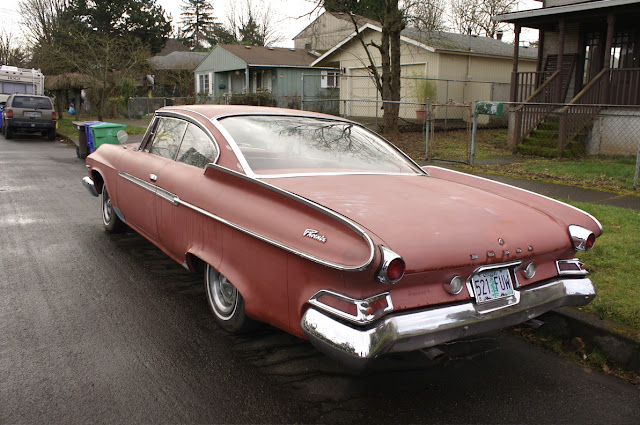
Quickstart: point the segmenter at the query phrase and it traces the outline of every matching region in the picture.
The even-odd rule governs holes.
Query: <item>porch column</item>
[[[518,84],[518,71],[519,49],[521,27],[520,23],[516,23],[514,29],[514,37],[513,69],[512,71],[510,91],[510,102],[517,102]],[[520,139],[522,116],[519,106],[511,104],[511,109],[513,113],[509,115],[508,134],[509,144],[515,152],[520,141]],[[520,101],[524,101],[526,99],[520,99]]]
[[[518,69],[519,51],[519,47],[521,27],[520,23],[516,23],[514,30],[515,35],[514,44],[513,62],[513,66],[510,91],[510,102],[515,102],[518,100],[517,97],[518,82],[517,75]]]
[[[558,51],[557,68],[560,72],[559,77],[560,85],[560,89],[556,93],[556,102],[560,103],[564,103],[565,99],[561,97],[564,95],[564,87],[563,62],[564,58],[565,38],[565,19],[560,17],[559,24],[559,42]]]
[[[603,69],[611,69],[611,53],[613,42],[614,35],[615,31],[615,16],[613,13],[609,13],[607,19],[607,29]],[[603,88],[603,92],[602,96],[601,103],[606,104],[610,103],[610,79],[608,74],[604,80]]]

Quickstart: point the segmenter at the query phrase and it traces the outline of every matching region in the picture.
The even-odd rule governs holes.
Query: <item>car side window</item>
[[[180,146],[187,124],[186,122],[178,119],[170,118],[160,118],[157,126],[156,127],[154,137],[149,148],[149,152],[156,155],[170,159],[175,159],[176,154]]]
[[[178,153],[177,161],[200,168],[204,168],[207,164],[215,161],[218,152],[214,144],[206,133],[196,125],[189,123]]]

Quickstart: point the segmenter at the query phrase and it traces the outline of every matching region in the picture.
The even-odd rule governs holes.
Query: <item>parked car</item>
[[[318,113],[260,107],[195,105],[158,109],[140,145],[103,145],[85,159],[89,174],[82,181],[92,195],[102,197],[102,220],[107,232],[119,232],[130,226],[190,271],[203,271],[208,302],[219,325],[230,331],[241,331],[253,320],[264,322],[311,341],[320,350],[352,366],[361,368],[383,353],[415,350],[523,322],[562,305],[587,305],[597,294],[575,252],[591,249],[603,228],[594,217],[567,204],[501,183],[437,167],[420,167],[394,146],[357,123]]]
[[[7,139],[11,139],[15,132],[40,133],[44,136],[47,136],[49,140],[54,140],[56,135],[56,116],[51,99],[46,96],[23,94],[16,94],[9,96],[2,112],[2,133]]]

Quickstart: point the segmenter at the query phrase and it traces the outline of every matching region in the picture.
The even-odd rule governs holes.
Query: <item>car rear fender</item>
[[[481,177],[439,167],[429,166],[422,167],[431,177],[455,182],[480,189],[529,206],[538,210],[557,220],[562,220],[567,226],[572,224],[579,225],[593,232],[596,236],[600,236],[603,230],[601,224],[596,218],[584,211],[560,201],[523,189],[503,183]]]
[[[234,230],[293,254],[328,267],[344,271],[355,271],[367,269],[374,260],[374,245],[371,237],[352,221],[316,203],[264,182],[210,163],[205,170],[205,176],[221,187],[215,199],[203,199],[209,205],[196,210]],[[181,201],[186,207],[195,207]]]

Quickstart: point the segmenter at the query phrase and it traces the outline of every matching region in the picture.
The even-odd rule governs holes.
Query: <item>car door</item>
[[[158,117],[152,127],[152,131],[140,149],[130,152],[122,157],[119,168],[118,195],[118,205],[127,223],[152,239],[157,240],[158,236],[157,221],[158,209],[158,201],[163,193],[157,189],[169,176],[163,177],[162,169],[173,162],[185,131],[187,123],[180,119],[165,117]]]
[[[216,199],[220,187],[204,176],[204,169],[207,164],[216,162],[219,152],[218,146],[208,133],[196,124],[190,122],[187,127],[175,161],[164,168],[162,172],[162,177],[171,176],[158,185],[160,203],[157,210],[157,221],[159,241],[172,256],[177,259],[184,259],[184,255],[188,250],[189,246],[197,237],[193,234],[206,232],[206,227],[217,225],[205,219],[203,215],[186,206],[178,204],[174,202],[175,197],[196,207],[203,207],[201,201],[204,197]],[[208,226],[202,224],[204,219]]]

